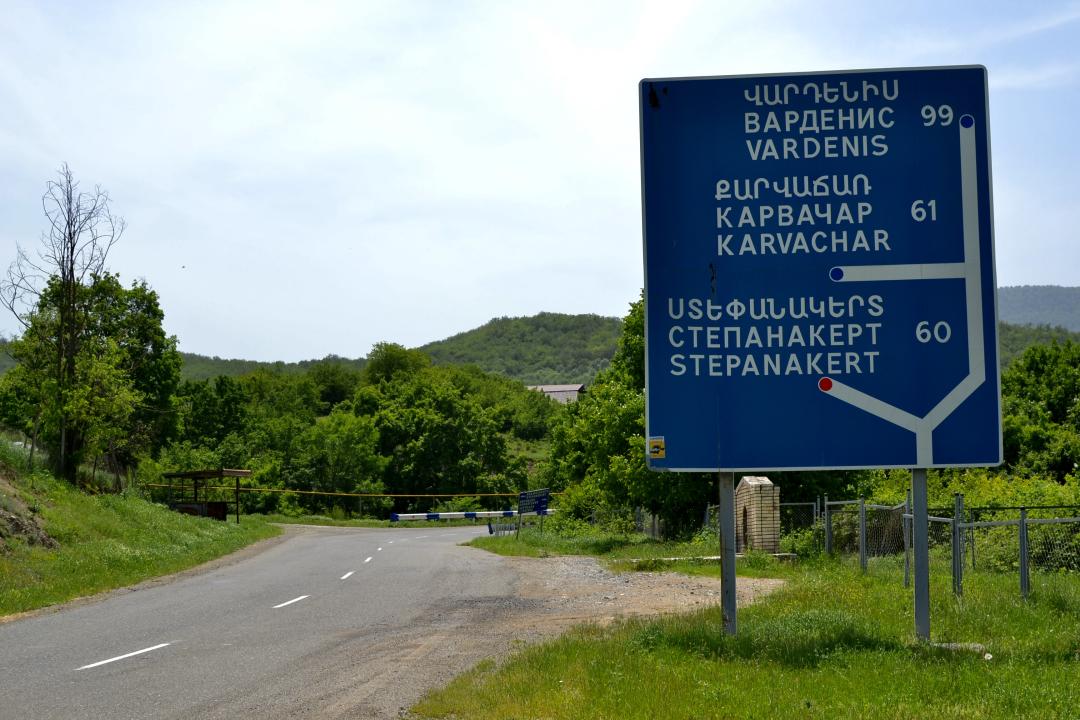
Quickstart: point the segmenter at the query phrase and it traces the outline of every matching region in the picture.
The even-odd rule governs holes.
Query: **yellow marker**
[[[648,439],[648,453],[650,458],[655,459],[662,459],[666,457],[666,452],[665,439],[662,437],[652,437]]]

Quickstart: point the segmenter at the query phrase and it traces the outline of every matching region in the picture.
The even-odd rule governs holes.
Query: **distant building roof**
[[[550,398],[556,401],[564,404],[571,401],[576,401],[580,395],[585,392],[585,384],[560,384],[558,385],[542,385],[528,386],[530,390],[535,390],[543,393]]]

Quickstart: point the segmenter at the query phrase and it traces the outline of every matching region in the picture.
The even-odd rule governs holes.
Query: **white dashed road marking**
[[[274,606],[272,609],[278,609],[292,604],[300,601],[311,596],[309,595],[303,595],[293,599]]]
[[[128,658],[142,654],[168,646],[171,643],[164,643],[146,648],[122,655],[90,664],[78,668],[78,670],[90,669],[110,663]]]
[[[354,574],[355,571],[350,571],[340,577],[340,580],[345,580],[347,579]]]
[[[366,558],[364,562],[365,564],[371,561],[373,558],[369,556],[369,557]]]

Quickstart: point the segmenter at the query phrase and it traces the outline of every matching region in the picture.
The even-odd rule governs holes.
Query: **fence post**
[[[972,563],[971,564],[971,568],[973,572],[976,570],[976,540],[975,529],[973,526],[970,530],[970,551]],[[973,510],[972,515],[972,522],[978,522],[978,516]]]
[[[1019,548],[1020,556],[1019,560],[1020,582],[1020,589],[1023,598],[1027,598],[1030,590],[1029,579],[1028,556],[1028,543],[1027,512],[1026,508],[1021,508],[1020,512],[1019,533]]]
[[[906,494],[904,510],[902,516],[902,531],[904,546],[904,588],[910,587],[911,561],[910,550],[911,552],[911,542],[910,533],[911,519],[903,516],[911,513],[912,502],[910,489]]]
[[[826,555],[832,555],[832,537],[831,516],[827,493],[824,497],[824,499],[825,551]]]
[[[867,544],[866,519],[865,498],[859,497],[859,536],[858,540],[860,567],[865,574],[867,568]]]
[[[962,574],[963,568],[962,531],[960,526],[963,521],[962,514],[962,496],[958,493],[954,493],[954,509],[952,527],[952,569],[954,594],[958,597],[962,596]]]
[[[960,595],[964,594],[963,593],[964,565],[967,551],[967,543],[963,525],[966,521],[966,516],[963,493],[959,493],[958,497],[960,524],[958,531],[958,537],[960,556],[958,562],[958,572]]]

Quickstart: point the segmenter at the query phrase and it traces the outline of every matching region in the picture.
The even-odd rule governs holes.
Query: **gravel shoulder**
[[[519,592],[522,597],[537,599],[542,605],[545,625],[554,627],[561,631],[574,624],[585,622],[607,625],[616,619],[690,611],[721,603],[721,583],[718,578],[696,577],[669,572],[640,572],[614,573],[607,570],[595,558],[566,556],[549,558],[509,558],[519,576]],[[783,580],[755,578],[739,578],[737,584],[737,599],[740,607],[749,604],[780,587]]]
[[[436,614],[434,623],[397,647],[393,657],[380,658],[393,668],[377,687],[357,690],[364,695],[364,703],[340,714],[330,713],[329,717],[409,718],[407,707],[419,700],[424,693],[442,686],[483,659],[503,660],[523,646],[555,638],[573,626],[584,624],[608,625],[620,619],[691,611],[721,603],[720,579],[688,576],[669,572],[612,573],[592,557],[562,556],[546,558],[500,557],[517,577],[511,596],[454,608]],[[784,585],[780,579],[739,578],[737,592],[739,607],[756,601]],[[338,705],[335,710],[344,710],[349,704]]]

